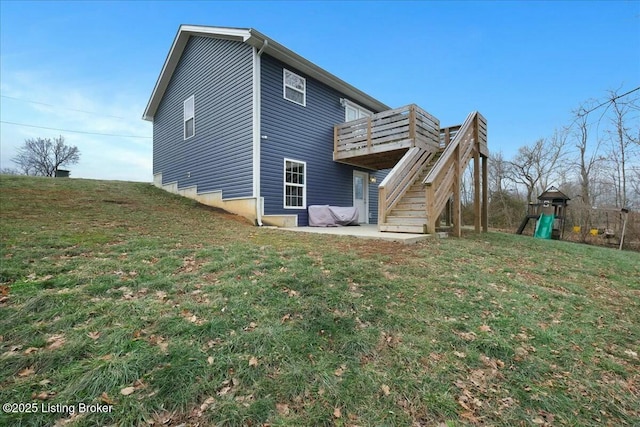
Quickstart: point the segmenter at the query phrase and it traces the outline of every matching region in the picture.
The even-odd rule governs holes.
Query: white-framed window
[[[372,112],[361,106],[345,99],[344,101],[345,111],[345,122],[347,122],[358,119],[372,116],[373,114]]]
[[[283,69],[283,97],[288,100],[303,106],[306,106],[306,79],[286,69]]]
[[[306,162],[289,159],[284,158],[284,209],[306,209]]]
[[[194,94],[184,101],[184,140],[189,139],[195,135],[195,109]]]

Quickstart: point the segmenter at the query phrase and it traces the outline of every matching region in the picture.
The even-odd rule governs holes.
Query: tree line
[[[640,87],[631,91],[621,94],[615,90],[607,92],[603,99],[584,101],[571,112],[571,122],[550,135],[520,147],[511,158],[506,158],[501,151],[491,153],[488,164],[489,210],[490,225],[497,228],[514,229],[525,214],[529,202],[537,202],[537,196],[553,185],[571,198],[572,224],[589,228],[593,208],[602,208],[640,210],[640,95]],[[472,191],[465,191],[462,196],[464,205],[470,206],[473,196]],[[469,176],[465,175],[466,185],[462,188],[471,190]]]

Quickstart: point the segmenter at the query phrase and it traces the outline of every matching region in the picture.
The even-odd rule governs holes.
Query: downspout
[[[262,226],[262,213],[263,205],[261,199],[261,183],[260,179],[261,171],[260,165],[261,161],[261,152],[260,148],[262,136],[261,133],[261,56],[268,44],[268,40],[265,39],[261,48],[254,56],[254,87],[253,89],[254,121],[253,125],[254,129],[254,157],[255,161],[254,166],[254,193],[256,201],[256,222],[258,226]]]

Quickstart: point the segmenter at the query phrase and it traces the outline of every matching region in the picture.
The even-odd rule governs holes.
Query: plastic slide
[[[551,214],[541,214],[537,222],[534,234],[535,238],[547,239],[551,239],[555,215]]]

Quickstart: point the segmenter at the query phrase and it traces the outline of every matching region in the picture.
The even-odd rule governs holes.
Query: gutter
[[[261,198],[261,183],[260,179],[261,171],[260,165],[261,159],[261,154],[260,149],[262,136],[261,131],[261,56],[268,44],[268,40],[265,38],[261,47],[254,56],[254,85],[253,90],[254,118],[253,129],[254,147],[254,194],[256,201],[256,222],[258,226],[263,226],[262,219],[262,214],[263,206]]]

